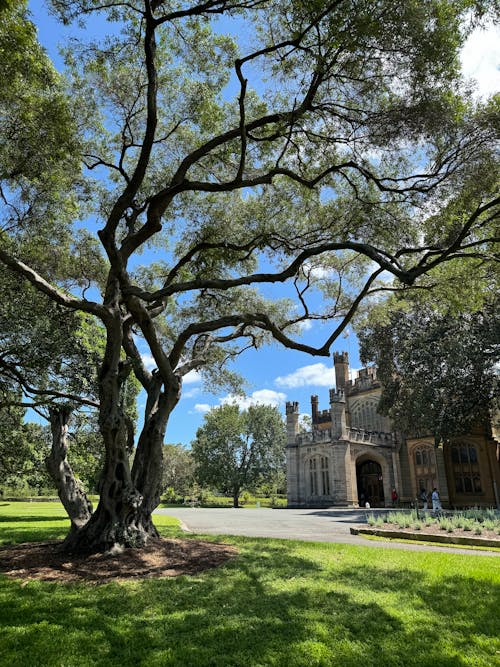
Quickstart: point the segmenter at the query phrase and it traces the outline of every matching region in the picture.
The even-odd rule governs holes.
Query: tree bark
[[[68,443],[68,425],[71,414],[71,410],[68,406],[52,407],[49,412],[52,437],[52,445],[50,454],[46,459],[46,466],[49,473],[56,486],[59,497],[71,521],[70,535],[74,534],[83,528],[91,518],[92,512],[92,505],[80,483],[76,478],[67,459]]]
[[[180,386],[171,388],[167,391],[162,391],[162,379],[156,375],[148,390],[148,396],[144,424],[138,443],[132,470],[132,479],[135,486],[144,498],[140,510],[143,523],[151,526],[151,530],[155,530],[150,516],[159,503],[162,487],[163,461],[163,443],[168,419],[179,399]]]

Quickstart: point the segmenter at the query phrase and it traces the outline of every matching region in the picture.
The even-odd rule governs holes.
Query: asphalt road
[[[367,512],[363,510],[343,509],[291,509],[209,508],[172,507],[156,510],[156,513],[177,517],[182,523],[184,530],[199,534],[222,535],[237,535],[253,537],[263,537],[309,541],[331,542],[382,548],[404,549],[418,551],[438,551],[476,555],[493,555],[500,556],[500,552],[481,551],[434,545],[421,545],[402,542],[388,542],[376,540],[369,540],[363,537],[350,534],[350,527],[366,523]],[[368,510],[370,514],[381,513],[388,510]]]

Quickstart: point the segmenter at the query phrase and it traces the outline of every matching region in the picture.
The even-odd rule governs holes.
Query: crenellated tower
[[[287,440],[289,443],[294,442],[299,432],[299,402],[286,402],[286,416],[287,436]]]
[[[333,354],[333,358],[335,374],[336,390],[347,390],[349,383],[349,360],[348,353],[344,351],[340,352],[336,352]]]
[[[346,437],[347,430],[346,413],[346,404],[345,389],[330,389],[330,405],[332,437],[340,440],[342,437]]]

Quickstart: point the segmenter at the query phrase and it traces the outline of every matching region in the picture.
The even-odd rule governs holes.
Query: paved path
[[[182,522],[184,529],[195,533],[217,535],[239,535],[253,537],[263,537],[339,543],[383,548],[402,549],[418,551],[436,551],[477,555],[493,555],[500,556],[500,552],[472,550],[436,545],[422,545],[403,542],[395,543],[369,539],[350,534],[350,527],[365,523],[367,512],[363,510],[341,509],[304,509],[196,508],[180,507],[159,509],[157,513],[176,517]],[[370,510],[370,514],[382,513],[388,510]]]

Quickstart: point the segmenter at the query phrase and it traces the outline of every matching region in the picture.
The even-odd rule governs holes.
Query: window
[[[318,491],[317,475],[316,464],[316,459],[312,458],[310,461],[310,487],[311,495],[317,495]]]
[[[326,496],[330,495],[329,457],[316,457],[309,460],[309,473],[310,495],[319,495]]]
[[[330,495],[329,469],[328,468],[328,457],[321,457],[321,469],[322,491],[322,495]]]
[[[455,492],[461,494],[473,494],[482,493],[482,487],[479,468],[478,454],[475,446],[464,443],[460,443],[452,446],[451,453],[451,457],[455,482]]]
[[[413,458],[415,469],[415,478],[418,491],[425,489],[428,493],[436,484],[436,471],[434,450],[432,445],[423,444],[417,446],[413,452]]]

